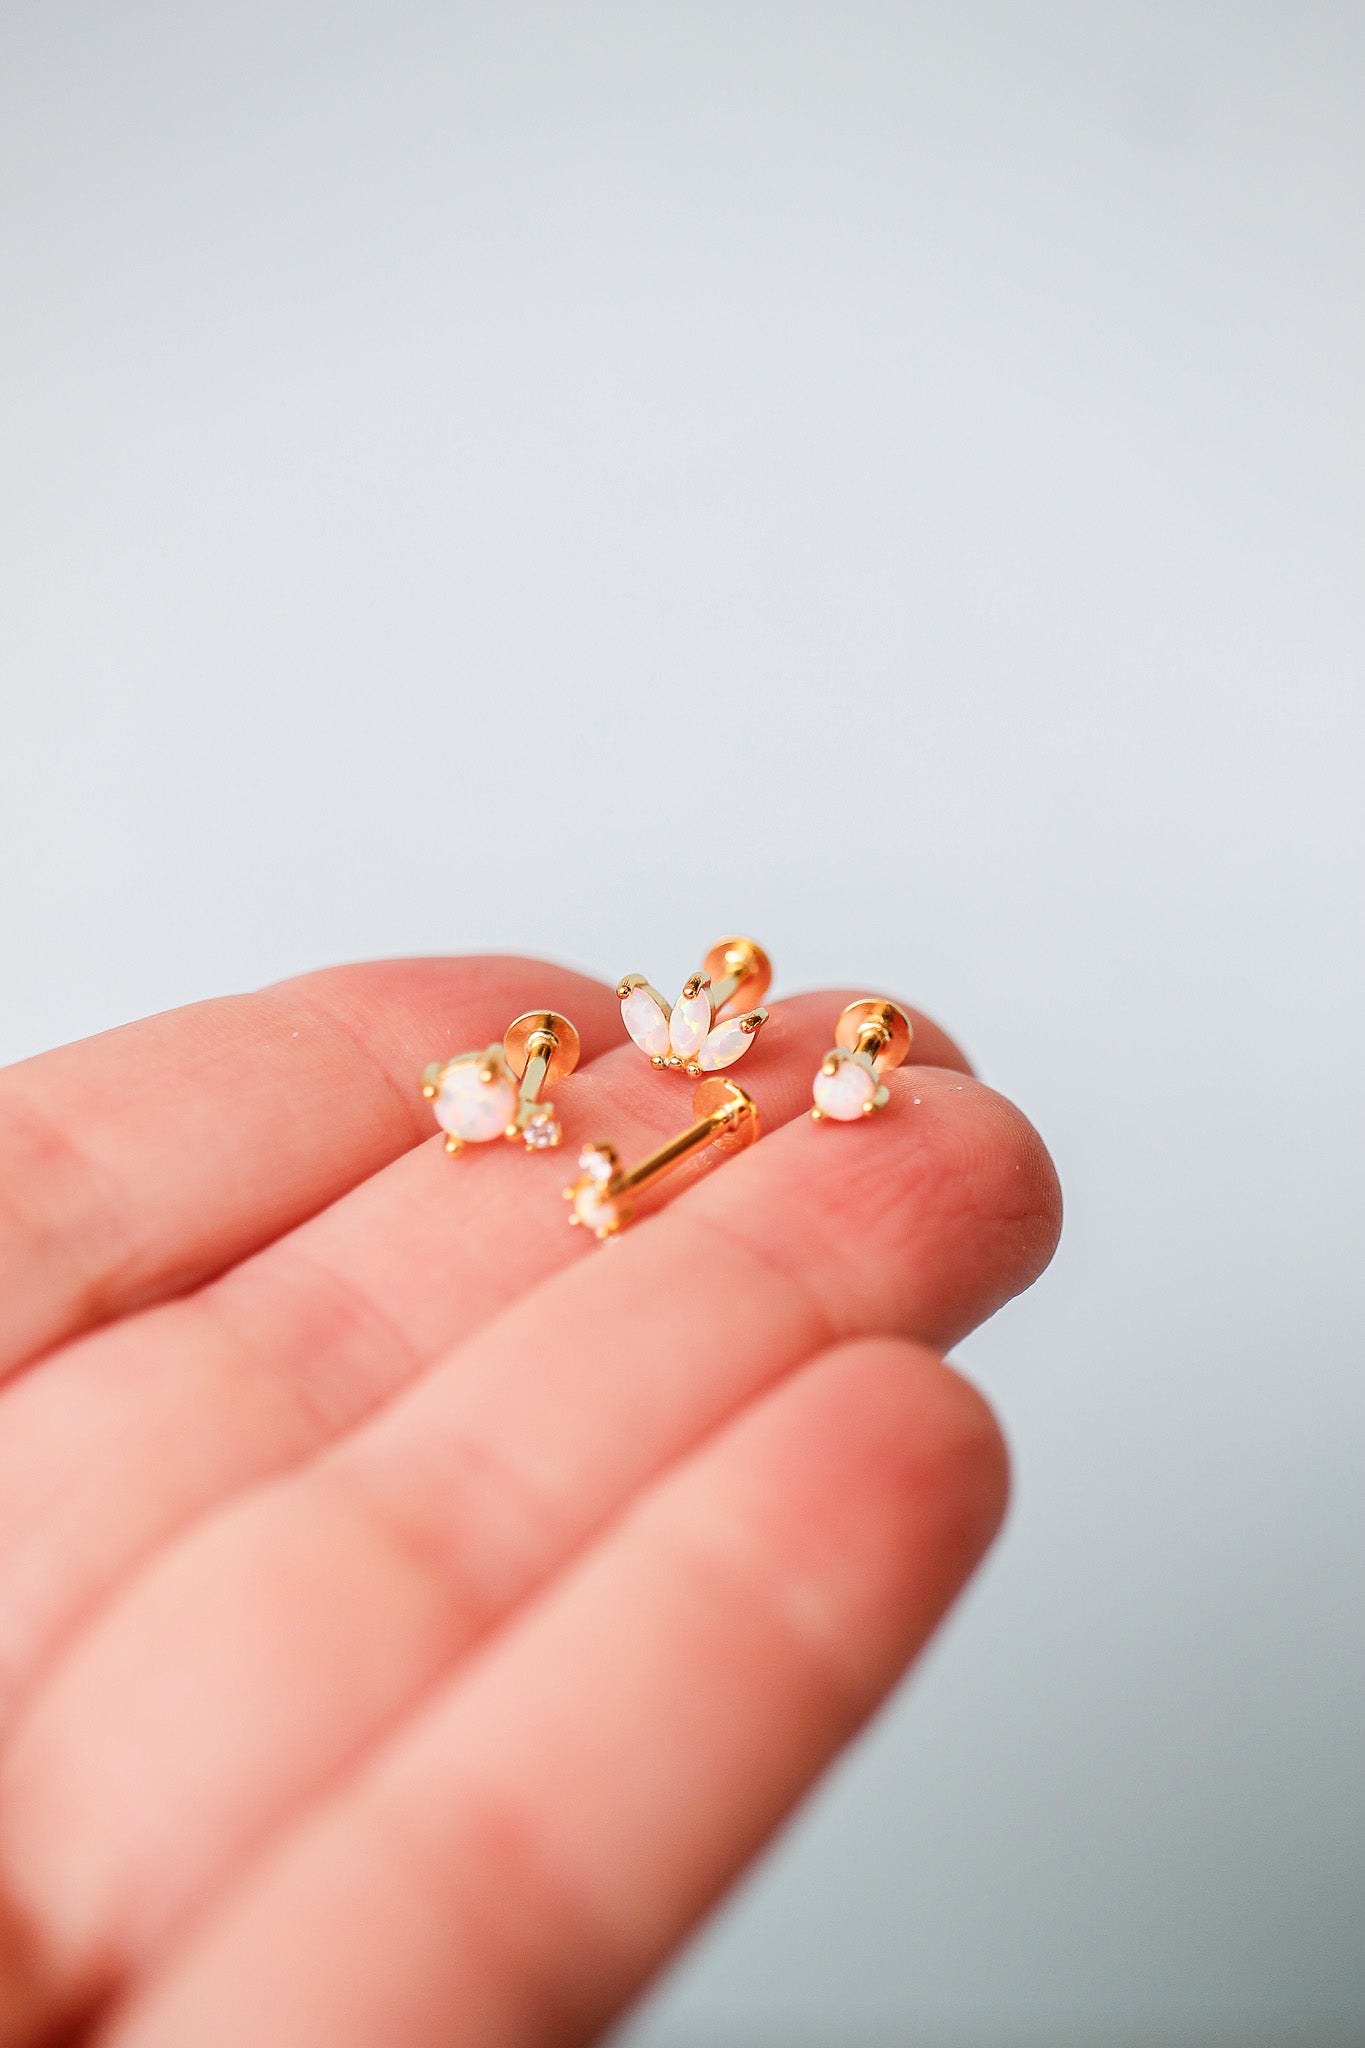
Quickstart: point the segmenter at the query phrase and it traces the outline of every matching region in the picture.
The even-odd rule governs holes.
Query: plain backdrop
[[[1001,1547],[922,1669],[623,2033],[631,2048],[1035,2048],[1355,2041],[1365,2037],[1365,1523],[1362,1349],[1362,651],[1365,629],[1365,10],[1354,4],[836,5],[46,4],[0,11],[0,1056],[15,1057],[143,1012],[349,956],[500,947],[677,984],[721,932],[752,930],[776,956],[779,988],[852,980],[936,1011],[1052,1144],[1070,1205],[1063,1251],[1045,1281],[963,1349],[1012,1438],[1017,1498]]]

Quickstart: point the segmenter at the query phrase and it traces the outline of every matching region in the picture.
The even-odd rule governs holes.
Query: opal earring
[[[768,954],[750,938],[736,937],[719,941],[707,954],[701,969],[689,978],[671,1011],[664,997],[641,974],[629,974],[616,986],[626,1031],[656,1067],[685,1071],[691,1077],[728,1067],[744,1054],[769,1015],[757,1006],[772,980]]]
[[[690,1157],[710,1146],[727,1153],[749,1147],[759,1136],[759,1116],[755,1103],[736,1083],[716,1078],[703,1079],[694,1093],[693,1108],[697,1121],[630,1171],[622,1173],[616,1148],[606,1143],[588,1144],[579,1155],[580,1178],[563,1192],[571,1203],[570,1224],[589,1228],[600,1241],[615,1235],[633,1219],[633,1197]]]
[[[814,1120],[856,1121],[885,1107],[891,1097],[880,1076],[903,1063],[909,1051],[914,1029],[902,1008],[885,998],[870,998],[851,1003],[841,1013],[836,1024],[836,1043],[823,1061],[813,1083],[814,1105],[810,1113]]]
[[[579,1059],[579,1033],[566,1017],[549,1011],[527,1013],[512,1021],[501,1043],[426,1067],[421,1093],[432,1105],[436,1121],[446,1133],[445,1150],[454,1156],[468,1143],[486,1143],[499,1137],[522,1142],[528,1151],[558,1146],[562,1132],[551,1102],[540,1100],[541,1088],[572,1073]]]

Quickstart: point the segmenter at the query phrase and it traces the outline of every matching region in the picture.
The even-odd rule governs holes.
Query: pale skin
[[[0,1072],[0,2048],[62,2040],[108,2048],[529,2048],[589,2041],[635,1996],[911,1664],[991,1541],[1005,1509],[1007,1458],[991,1411],[942,1355],[1042,1271],[1060,1229],[1056,1178],[1036,1132],[922,1015],[885,1111],[848,1127],[811,1122],[809,1088],[850,988],[782,1000],[735,1075],[760,1105],[763,1139],[716,1170],[683,1169],[610,1246],[568,1228],[560,1195],[584,1140],[609,1138],[630,1163],[690,1122],[691,1082],[656,1071],[624,1037],[612,987],[540,962],[482,957],[342,968],[146,1021]],[[529,1008],[564,1011],[583,1037],[580,1070],[554,1089],[565,1146],[533,1157],[502,1141],[447,1157],[419,1088],[426,1063],[493,1042]]]

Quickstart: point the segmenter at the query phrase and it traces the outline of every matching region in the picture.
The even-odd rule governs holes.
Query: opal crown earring
[[[845,1007],[836,1023],[836,1043],[822,1062],[813,1084],[814,1105],[810,1113],[813,1120],[856,1121],[885,1107],[891,1097],[880,1076],[903,1063],[910,1049],[914,1029],[901,1007],[885,998],[864,998]]]
[[[634,1218],[633,1195],[640,1193],[690,1157],[708,1147],[730,1153],[750,1146],[759,1136],[759,1116],[755,1103],[736,1083],[718,1078],[705,1078],[694,1092],[693,1107],[696,1122],[628,1172],[622,1172],[615,1147],[601,1142],[584,1147],[579,1156],[580,1178],[562,1192],[571,1205],[569,1223],[590,1229],[600,1241],[614,1236]]]
[[[529,1152],[559,1145],[562,1133],[552,1102],[540,1100],[541,1088],[572,1073],[579,1058],[579,1034],[571,1022],[557,1012],[528,1012],[511,1022],[501,1043],[426,1067],[421,1092],[432,1105],[436,1121],[446,1133],[445,1150],[454,1156],[468,1143],[486,1143],[499,1137],[522,1142]]]
[[[689,978],[671,1009],[665,999],[641,974],[627,974],[617,986],[625,1027],[630,1037],[657,1067],[684,1071],[693,1077],[730,1066],[746,1052],[769,1014],[757,1006],[772,980],[768,954],[750,938],[734,937],[717,942],[706,955],[702,968]]]

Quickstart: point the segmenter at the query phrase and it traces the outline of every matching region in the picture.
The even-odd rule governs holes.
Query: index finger
[[[610,988],[584,975],[526,958],[473,956],[365,963],[308,974],[251,994],[199,1002],[27,1060],[0,1075],[0,1374],[83,1329],[199,1284],[314,1213],[430,1134],[432,1118],[414,1082],[427,1062],[498,1039],[514,1016],[531,1008],[555,1008],[572,1017],[588,1059],[621,1037],[619,1007]]]

